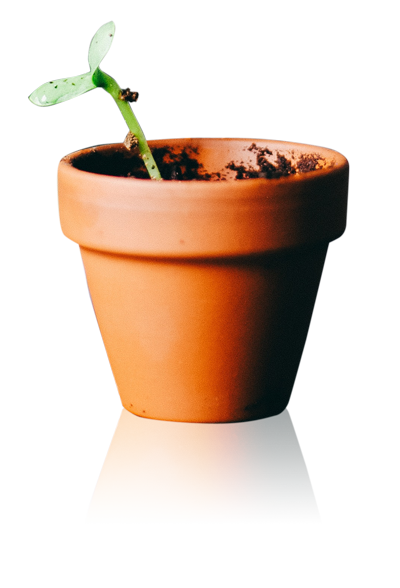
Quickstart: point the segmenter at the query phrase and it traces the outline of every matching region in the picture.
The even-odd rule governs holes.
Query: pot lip
[[[258,145],[289,150],[300,146],[298,153],[312,153],[315,148],[330,162],[335,157],[335,167],[276,179],[261,178],[232,181],[157,181],[104,175],[80,170],[72,166],[73,159],[93,148],[78,151],[66,157],[60,162],[58,180],[60,218],[63,233],[82,247],[111,253],[150,257],[175,258],[210,258],[241,257],[334,240],[342,234],[346,225],[348,178],[348,164],[346,158],[333,150],[297,143],[257,140]],[[205,164],[213,165],[218,149],[213,154],[212,145],[222,141],[239,142],[219,149],[223,165],[232,154],[236,159],[242,148],[256,141],[249,139],[173,139],[148,142],[153,146],[171,144],[186,146],[196,146],[205,151]],[[125,148],[121,143],[97,146],[98,149]]]
[[[339,152],[329,148],[302,143],[278,140],[247,138],[211,138],[197,137],[195,138],[177,138],[148,140],[150,148],[167,144],[174,145],[190,142],[197,144],[206,142],[210,144],[228,142],[257,143],[266,146],[270,145],[275,149],[298,149],[305,153],[318,151],[322,155],[331,159],[331,165],[318,170],[277,178],[259,178],[239,180],[231,179],[219,181],[169,180],[159,182],[148,179],[115,176],[80,170],[73,166],[73,161],[89,152],[94,150],[125,149],[122,143],[111,143],[95,145],[77,150],[63,157],[60,162],[60,167],[68,167],[68,173],[78,177],[83,175],[87,180],[94,179],[100,180],[106,184],[111,181],[114,185],[144,187],[151,184],[152,190],[156,189],[158,198],[161,194],[170,195],[172,187],[176,196],[187,196],[188,191],[209,193],[217,196],[226,197],[226,185],[245,187],[253,191],[256,199],[265,197],[265,187],[270,185],[272,193],[277,186],[281,187],[301,184],[305,186],[312,185],[317,181],[340,174],[349,169],[349,163],[345,156]],[[254,191],[255,186],[264,187],[260,192]]]

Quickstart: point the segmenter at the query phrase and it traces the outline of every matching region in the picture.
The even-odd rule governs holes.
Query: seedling
[[[95,34],[90,44],[88,57],[90,72],[73,77],[63,78],[45,83],[38,88],[29,96],[29,101],[38,106],[51,106],[72,99],[98,87],[104,89],[112,96],[125,120],[129,129],[130,146],[137,144],[141,156],[151,179],[162,180],[161,176],[143,132],[129,103],[137,99],[137,93],[128,89],[122,90],[115,80],[99,68],[100,64],[110,49],[114,37],[115,29],[115,24],[111,21],[103,25]]]

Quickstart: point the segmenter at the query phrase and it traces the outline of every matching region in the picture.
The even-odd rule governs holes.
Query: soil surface
[[[260,147],[254,143],[244,149],[243,160],[229,162],[220,172],[208,173],[197,159],[198,152],[195,147],[185,148],[181,151],[169,146],[152,148],[153,156],[164,180],[184,180],[221,181],[229,179],[242,180],[256,178],[279,178],[296,174],[308,173],[325,167],[325,159],[317,153],[313,153],[296,155],[294,151],[283,154],[278,151],[274,152],[267,147]],[[107,175],[145,179],[150,179],[146,169],[134,143],[129,145],[125,142],[126,148],[109,153],[93,149],[87,156],[75,164],[79,169]],[[252,154],[251,163],[245,162],[246,156],[246,151]]]

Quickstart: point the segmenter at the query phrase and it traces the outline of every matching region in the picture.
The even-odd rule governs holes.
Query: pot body
[[[299,251],[233,260],[168,260],[115,255],[80,247],[94,309],[123,405],[128,410],[138,415],[169,420],[208,422],[242,421],[279,414],[288,404],[306,337],[325,257],[327,246],[323,245]]]

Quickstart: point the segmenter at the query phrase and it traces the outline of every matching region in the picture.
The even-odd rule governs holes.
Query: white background
[[[393,586],[398,582],[396,538],[398,507],[398,310],[398,150],[395,145],[398,133],[398,33],[394,2],[349,2],[220,2],[205,0],[201,3],[175,2],[128,3],[103,10],[98,3],[71,2],[59,8],[38,1],[28,10],[9,8],[1,37],[2,61],[2,274],[1,306],[3,425],[1,429],[3,570],[5,586],[164,586],[295,586]],[[81,381],[81,348],[62,347],[61,334],[79,340],[81,329],[81,277],[78,270],[57,271],[54,266],[54,235],[55,137],[26,134],[26,20],[45,19],[139,19],[139,88],[146,91],[146,133],[235,133],[275,132],[281,137],[352,139],[352,268],[326,271],[326,399],[328,403],[328,525],[323,527],[249,526],[225,527],[79,526],[79,408]],[[76,369],[65,373],[65,353]]]

